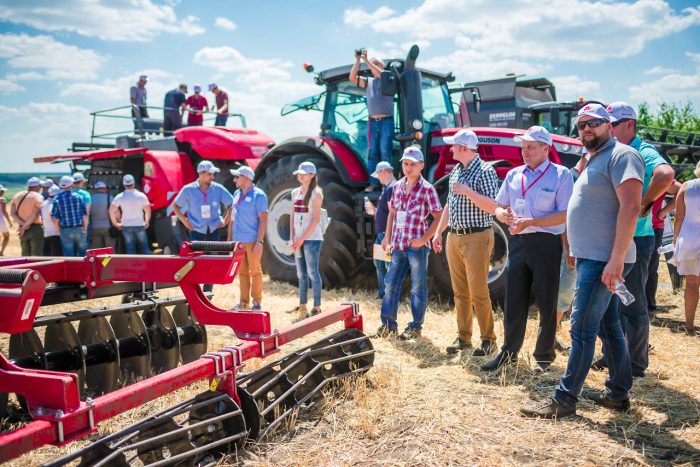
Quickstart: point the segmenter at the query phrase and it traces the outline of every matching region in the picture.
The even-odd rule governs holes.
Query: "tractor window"
[[[424,119],[431,130],[450,128],[454,128],[456,123],[453,109],[447,86],[436,80],[424,77],[422,79],[422,99],[424,114]]]
[[[328,102],[333,108],[332,122],[329,122],[331,127],[328,131],[329,134],[349,145],[366,162],[368,142],[367,143],[368,117],[365,90],[349,85],[347,90],[339,91],[328,96],[335,102]]]
[[[551,109],[543,112],[538,112],[537,124],[547,129],[551,133],[566,136],[572,136],[571,132],[572,128],[571,121],[575,114],[572,110],[559,110]],[[552,124],[551,112],[555,112],[559,112],[559,125],[555,127]]]

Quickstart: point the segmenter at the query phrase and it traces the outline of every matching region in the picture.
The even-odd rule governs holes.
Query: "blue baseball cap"
[[[410,160],[414,162],[424,162],[424,157],[422,152],[419,147],[413,146],[408,146],[403,152],[401,159],[401,161],[406,160]]]
[[[478,146],[478,140],[477,136],[473,131],[466,129],[460,129],[454,136],[450,137],[444,137],[443,140],[446,144],[452,144],[450,145],[458,144],[473,150],[476,150]]]
[[[217,85],[216,83],[211,83],[208,85],[208,89],[210,92],[219,87]]]
[[[303,162],[299,165],[298,169],[293,172],[294,175],[305,174],[315,174],[317,173],[317,169],[315,165],[312,162],[306,161],[304,162]]]
[[[573,124],[576,124],[581,117],[586,116],[590,116],[590,117],[603,119],[609,121],[611,120],[610,116],[605,107],[599,104],[595,103],[590,103],[583,106],[578,112],[577,116],[573,118]]]
[[[520,142],[525,141],[536,142],[540,142],[545,143],[550,146],[552,145],[552,139],[551,135],[547,129],[543,127],[539,126],[533,126],[526,130],[525,134],[514,137],[514,140]]]
[[[196,94],[197,93],[201,92],[201,86],[199,85],[195,85],[193,86],[193,90]]]

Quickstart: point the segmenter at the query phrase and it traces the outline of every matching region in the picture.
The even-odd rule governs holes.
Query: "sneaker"
[[[590,368],[597,371],[601,371],[608,368],[607,364],[604,358],[602,356],[601,358],[593,362]]]
[[[297,307],[287,310],[286,313],[302,313],[306,314],[307,313],[307,309],[305,307],[297,306]]]
[[[450,346],[446,347],[446,353],[449,355],[455,354],[462,350],[472,348],[471,344],[464,341],[458,337]]]
[[[547,361],[538,361],[533,368],[534,373],[539,374],[541,374],[549,370],[550,366],[551,366],[551,362]]]
[[[480,346],[473,351],[472,356],[479,357],[486,356],[496,351],[497,350],[497,346],[495,342],[488,340],[483,340]]]
[[[594,403],[603,407],[613,410],[623,412],[630,410],[630,403],[629,398],[623,399],[611,399],[609,392],[602,391],[602,392],[589,393],[586,397]]]
[[[554,350],[562,353],[566,353],[570,351],[571,347],[564,344],[557,339],[556,338],[554,345]]]
[[[252,310],[256,311],[260,311],[261,310],[261,306],[259,302],[253,301]]]
[[[385,338],[396,337],[397,335],[397,330],[395,329],[391,329],[385,325],[382,324],[377,330],[374,336],[372,337],[379,338]]]
[[[559,419],[565,417],[576,415],[576,409],[570,409],[565,407],[552,397],[550,397],[538,402],[532,402],[522,407],[520,412],[529,417],[536,417],[550,419],[556,418]]]
[[[404,341],[411,340],[415,339],[421,336],[421,331],[420,329],[416,329],[409,326],[403,331],[401,335],[399,335],[399,339]]]
[[[517,362],[517,355],[511,352],[505,351],[501,351],[496,358],[492,360],[481,366],[481,371],[495,371],[508,364],[511,364]]]
[[[248,305],[239,303],[229,308],[230,311],[243,311],[248,309]]]

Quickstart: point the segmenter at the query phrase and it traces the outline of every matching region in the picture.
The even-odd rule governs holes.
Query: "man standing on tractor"
[[[164,135],[168,136],[172,135],[174,131],[182,127],[182,116],[186,108],[186,103],[187,99],[186,95],[187,91],[187,85],[183,83],[177,89],[173,89],[166,93],[165,95],[163,107],[164,107],[164,120],[163,127]]]
[[[203,112],[208,112],[208,103],[205,97],[201,95],[201,86],[195,84],[193,87],[194,94],[188,97],[186,102],[188,110],[188,126],[203,126]]]
[[[349,74],[349,81],[355,83],[358,87],[367,89],[368,124],[369,128],[368,155],[368,173],[374,173],[377,164],[380,160],[392,163],[392,148],[394,137],[394,100],[393,96],[382,95],[380,76],[385,66],[383,62],[376,58],[368,59],[366,49],[355,50],[355,62]],[[373,78],[369,78],[358,76],[361,59],[372,73]],[[379,186],[373,177],[367,191],[375,191]]]
[[[55,198],[51,214],[53,218],[58,220],[60,229],[61,246],[64,255],[69,257],[76,256],[85,256],[87,245],[88,213],[83,199],[78,193],[73,191],[74,179],[70,176],[62,176],[59,182],[59,187],[63,190]]]
[[[250,302],[252,282],[252,310],[260,310],[261,306],[263,285],[261,261],[264,238],[267,227],[268,203],[266,194],[253,183],[255,172],[249,166],[242,166],[236,170],[231,170],[231,174],[235,177],[235,182],[237,189],[233,196],[233,210],[232,221],[229,225],[228,232],[228,241],[240,242],[244,249],[244,254],[239,268],[240,296],[239,304],[233,309],[247,310]]]
[[[233,198],[229,191],[222,185],[214,181],[214,175],[220,171],[211,161],[203,160],[197,165],[198,179],[193,182],[183,186],[171,205],[175,214],[189,232],[189,238],[193,241],[218,241],[220,237],[220,228],[227,226],[231,219],[231,209]],[[213,291],[213,285],[207,283],[203,288],[204,292]],[[225,207],[225,213],[221,213],[221,206]],[[186,215],[182,212],[186,207]]]
[[[536,345],[533,354],[536,362],[534,370],[539,373],[546,371],[555,358],[554,344],[556,336],[556,311],[559,282],[559,274],[563,248],[561,236],[565,229],[567,207],[573,189],[573,177],[567,168],[549,161],[549,153],[553,143],[550,133],[542,126],[532,126],[522,135],[514,138],[522,143],[522,156],[525,164],[510,170],[506,176],[496,198],[498,206],[494,212],[501,222],[508,224],[511,235],[508,246],[509,251],[504,312],[504,345],[496,358],[481,367],[485,371],[492,371],[517,361],[525,336],[531,290],[533,290],[539,309],[540,319]]]
[[[224,91],[220,89],[216,83],[210,83],[208,87],[210,92],[212,92],[215,96],[215,100],[217,113],[214,126],[226,126],[227,121],[229,114],[229,105],[228,94]]]
[[[472,347],[472,305],[477,317],[481,334],[481,345],[473,352],[473,356],[486,356],[496,350],[496,336],[494,330],[494,317],[488,287],[488,277],[491,253],[494,246],[494,234],[491,226],[496,206],[494,199],[498,191],[498,178],[494,169],[482,161],[477,152],[478,138],[472,130],[462,129],[453,136],[444,138],[445,143],[452,144],[453,157],[457,162],[450,175],[448,199],[437,230],[433,238],[433,248],[438,255],[442,250],[442,232],[449,226],[447,241],[447,256],[454,295],[459,337],[446,350],[449,355]]]
[[[30,177],[27,182],[27,190],[21,191],[14,195],[11,201],[11,216],[18,224],[22,256],[41,256],[43,253],[44,236],[42,227],[40,214],[41,206],[44,200],[40,193],[40,180],[36,177]]]
[[[130,99],[132,107],[132,116],[136,122],[140,121],[140,119],[149,117],[147,109],[147,92],[145,87],[147,83],[148,79],[147,75],[140,75],[137,84],[130,88]],[[137,123],[136,128],[139,127]]]
[[[419,147],[411,146],[404,150],[401,160],[404,178],[395,183],[392,197],[389,203],[389,216],[387,222],[386,235],[382,243],[384,250],[392,252],[392,261],[385,280],[385,294],[381,309],[381,319],[382,323],[377,332],[377,337],[388,337],[397,335],[397,313],[405,277],[410,269],[411,279],[411,302],[412,320],[400,336],[400,340],[411,340],[420,336],[426,310],[428,297],[427,266],[430,249],[429,243],[440,221],[442,209],[437,192],[433,186],[420,175],[424,165],[424,157]],[[427,218],[430,214],[434,219],[428,227]]]

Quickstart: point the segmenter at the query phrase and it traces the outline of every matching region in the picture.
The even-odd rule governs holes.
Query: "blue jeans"
[[[392,260],[387,274],[385,278],[385,295],[381,308],[381,318],[382,324],[393,330],[397,329],[397,319],[398,307],[401,297],[403,282],[410,269],[411,276],[411,310],[413,320],[407,326],[420,331],[424,320],[428,298],[427,271],[429,249],[426,245],[417,249],[409,247],[404,251],[394,250],[392,254]]]
[[[394,122],[393,118],[387,118],[382,120],[369,120],[368,128],[369,136],[368,159],[368,170],[370,174],[374,172],[377,164],[380,160],[392,163],[392,148],[394,136]]]
[[[190,241],[219,241],[220,236],[219,233],[219,229],[212,232],[207,229],[207,233],[201,233],[193,230],[189,232]],[[213,284],[204,284],[202,288],[203,292],[209,292],[213,291]]]
[[[215,119],[215,121],[214,125],[217,126],[226,126],[228,116],[217,115]]]
[[[122,234],[124,239],[126,254],[137,254],[137,249],[140,254],[147,255],[151,254],[151,250],[149,246],[147,233],[145,227],[122,227]]]
[[[601,338],[604,350],[609,357],[609,375],[605,382],[606,390],[612,399],[620,400],[628,398],[628,392],[632,385],[632,378],[630,358],[620,321],[619,300],[601,281],[602,273],[607,263],[593,260],[578,259],[576,265],[577,280],[572,307],[571,326],[572,345],[566,370],[555,391],[555,397],[558,402],[568,408],[575,408],[580,393],[593,360],[597,333]],[[625,276],[631,268],[633,264],[625,264]]]
[[[70,257],[81,256],[85,256],[87,247],[87,239],[86,234],[82,227],[61,227],[60,234],[62,250],[64,255]]]
[[[320,254],[322,244],[322,240],[306,240],[303,244],[299,251],[295,253],[295,258],[299,287],[300,305],[306,305],[308,300],[308,292],[309,280],[311,283],[313,293],[314,307],[320,307],[321,303],[321,297],[322,281],[319,268]]]
[[[389,269],[391,262],[375,259],[373,260],[376,270],[378,285],[378,290],[377,297],[383,299],[385,295],[385,277]],[[374,244],[380,245],[385,236],[385,232],[381,232],[376,235]]]

